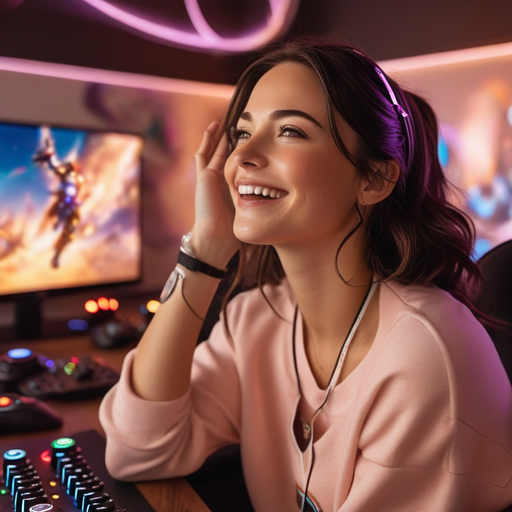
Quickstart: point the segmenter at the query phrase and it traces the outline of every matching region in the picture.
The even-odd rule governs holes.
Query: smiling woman
[[[187,474],[198,468],[209,454],[225,444],[240,443],[245,477],[253,506],[258,511],[497,511],[512,503],[512,394],[510,383],[492,343],[478,319],[483,317],[471,304],[471,295],[480,277],[471,257],[474,230],[466,216],[448,202],[448,185],[437,157],[437,124],[433,111],[421,98],[402,89],[361,51],[340,44],[307,40],[275,49],[255,62],[241,78],[222,124],[212,122],[196,155],[197,177],[194,227],[183,239],[177,266],[166,284],[161,306],[136,350],[128,354],[120,383],[105,397],[100,416],[107,435],[107,467],[120,479],[150,479]],[[225,300],[222,317],[207,341],[194,348],[202,322],[226,266],[237,252],[239,257],[233,288],[243,279],[248,290]]]
[[[331,254],[326,263],[332,264],[332,257],[339,242],[358,221],[353,206],[359,199],[362,204],[369,204],[370,198],[358,198],[359,193],[365,194],[363,184],[357,177],[354,166],[337,147],[329,129],[329,122],[320,82],[312,70],[300,64],[284,63],[271,69],[256,85],[233,134],[234,149],[226,161],[225,175],[235,207],[234,234],[240,241],[262,245],[272,245],[277,251],[296,251],[300,245],[305,255],[309,248],[312,260],[321,265],[321,254]],[[355,133],[341,118],[336,122],[343,127],[344,138],[353,150],[355,143]],[[267,201],[261,197],[263,189],[276,190],[276,201]],[[238,192],[241,186],[244,192],[249,187],[253,189],[252,194]],[[313,169],[322,169],[321,175]]]

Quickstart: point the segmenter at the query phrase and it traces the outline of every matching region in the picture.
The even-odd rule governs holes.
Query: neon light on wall
[[[187,94],[228,99],[232,96],[234,86],[230,85],[206,83],[147,75],[117,71],[90,68],[57,63],[53,63],[5,57],[0,57],[0,72],[3,71],[79,81],[105,84],[159,91]],[[2,101],[0,98],[0,106]]]
[[[106,15],[132,28],[172,44],[205,50],[220,50],[230,52],[238,52],[249,51],[263,46],[279,35],[291,22],[296,12],[300,0],[269,0],[270,14],[264,27],[255,27],[253,31],[242,36],[229,38],[223,37],[213,30],[204,16],[197,0],[185,0],[185,5],[191,21],[197,33],[189,32],[170,26],[154,22],[133,14],[105,0],[82,0]]]

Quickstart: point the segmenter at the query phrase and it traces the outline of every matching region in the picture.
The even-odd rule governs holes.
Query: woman
[[[243,74],[227,112],[225,126],[210,125],[197,154],[196,220],[191,233],[184,238],[178,264],[162,293],[162,304],[136,350],[127,356],[120,383],[105,397],[100,416],[107,435],[107,466],[120,479],[151,479],[191,473],[211,453],[223,445],[240,442],[245,478],[256,511],[330,510],[349,511],[499,511],[512,502],[512,400],[510,384],[490,339],[471,311],[469,293],[479,274],[471,260],[472,228],[466,217],[447,202],[447,183],[437,159],[437,129],[434,115],[423,99],[402,90],[360,51],[342,45],[309,41],[292,43],[263,56]],[[227,263],[240,251],[239,276],[252,276],[259,286],[236,296],[227,304],[208,341],[194,347],[204,317]]]

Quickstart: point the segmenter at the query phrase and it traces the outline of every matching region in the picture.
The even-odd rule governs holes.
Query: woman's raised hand
[[[229,151],[229,142],[222,125],[217,122],[212,122],[205,132],[201,144],[195,155],[196,169],[195,218],[192,243],[197,258],[209,264],[219,268],[224,268],[238,249],[240,244],[233,233],[234,208],[224,176],[224,167]]]

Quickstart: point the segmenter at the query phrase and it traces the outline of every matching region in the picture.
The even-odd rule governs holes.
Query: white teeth
[[[262,195],[263,197],[278,198],[282,197],[286,194],[281,191],[267,187],[247,185],[238,185],[238,191],[240,195]]]

